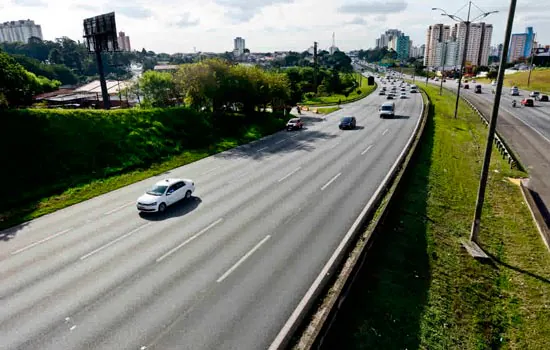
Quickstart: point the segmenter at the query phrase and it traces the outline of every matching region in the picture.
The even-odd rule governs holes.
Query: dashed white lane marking
[[[282,182],[283,181],[294,174],[294,173],[298,172],[301,168],[302,167],[298,167],[298,168],[294,170],[288,174],[286,175],[282,178],[278,180],[278,182]]]
[[[339,145],[341,142],[339,141],[337,142],[330,147],[329,149],[332,149]]]
[[[383,133],[381,134],[383,135],[387,134],[389,131],[389,129],[385,129]]]
[[[167,257],[183,247],[203,234],[213,227],[220,223],[223,219],[224,218],[220,218],[208,226],[204,228],[200,231],[183,242],[160,257],[156,259],[157,263],[162,261],[163,260]]]
[[[270,147],[267,146],[262,148],[261,148],[256,151],[259,152],[260,152]]]
[[[321,187],[321,191],[323,191],[325,189],[341,175],[341,173],[339,173],[336,175],[324,185]]]
[[[249,251],[236,263],[220,277],[217,280],[218,283],[222,282],[225,279],[235,270],[247,259],[256,251],[272,236],[268,235],[264,238],[258,243]]]
[[[105,215],[109,215],[118,211],[133,204],[134,204],[134,202],[130,202],[116,208],[105,213],[103,214]]]
[[[48,241],[64,234],[70,231],[70,227],[69,229],[64,230],[47,237],[24,247],[12,252],[11,254],[13,255],[18,254],[38,245],[44,243]]]
[[[278,144],[279,144],[287,140],[285,139],[281,139],[283,140],[279,140],[279,141],[275,143]]]
[[[80,257],[80,260],[84,260],[93,255],[101,251],[118,242],[121,240],[126,238],[137,232],[142,229],[153,224],[150,222],[140,226],[133,230],[123,235],[104,245]]]
[[[361,155],[363,155],[369,151],[373,146],[374,145],[369,145],[362,153],[361,151]]]
[[[201,174],[201,176],[204,175],[208,174],[220,168],[221,167],[217,167],[213,168]]]

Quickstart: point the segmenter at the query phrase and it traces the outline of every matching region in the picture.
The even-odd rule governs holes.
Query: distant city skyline
[[[172,53],[201,51],[206,52],[224,52],[233,50],[232,40],[238,36],[246,38],[247,46],[252,52],[285,51],[305,51],[317,40],[320,49],[330,49],[333,31],[338,36],[338,48],[344,51],[373,48],[377,37],[386,30],[397,27],[409,36],[415,46],[425,43],[425,32],[428,25],[443,21],[439,12],[431,11],[431,7],[441,7],[453,14],[465,4],[459,3],[450,4],[442,0],[390,0],[386,1],[338,0],[320,6],[316,0],[259,0],[252,2],[244,0],[189,0],[183,10],[177,0],[159,0],[152,2],[121,0],[116,2],[98,0],[92,4],[84,0],[75,0],[68,4],[60,0],[39,1],[33,0],[6,0],[0,4],[0,23],[25,19],[30,19],[41,25],[44,39],[49,40],[64,36],[82,41],[82,19],[115,10],[117,18],[117,30],[132,34],[132,49],[140,50],[144,48],[150,51]],[[538,34],[537,41],[543,45],[550,44],[550,10],[540,5],[540,1],[524,0],[517,8],[513,33],[523,32],[526,27],[533,27]],[[480,0],[477,4],[485,10],[500,10],[498,14],[491,15],[485,21],[493,24],[492,47],[503,41],[508,5],[500,0]],[[466,17],[464,9],[457,14]]]

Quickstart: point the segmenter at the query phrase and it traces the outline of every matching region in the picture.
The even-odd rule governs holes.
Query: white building
[[[429,26],[426,35],[426,40],[424,56],[424,65],[430,67],[435,66],[436,54],[437,43],[448,41],[451,36],[451,27],[447,25],[441,24],[434,24],[436,25]]]
[[[36,24],[31,20],[20,20],[16,21],[12,21],[8,22],[0,23],[0,42],[17,42],[28,43],[28,40],[32,37],[43,39],[42,33],[41,26]]]
[[[130,38],[129,36],[126,36],[124,32],[119,32],[119,35],[117,39],[119,48],[122,51],[131,51]]]
[[[397,37],[401,36],[402,32],[400,30],[394,29],[390,29],[385,32],[385,33],[381,34],[380,38],[376,40],[376,48],[382,48],[386,47],[389,48],[389,44],[391,40],[395,37]]]
[[[491,24],[486,24],[482,22],[480,23],[471,23],[468,38],[468,47],[466,53],[466,59],[465,66],[484,66],[488,65],[488,60],[493,28]],[[459,45],[459,65],[462,61],[466,32],[466,24],[461,23],[459,24],[455,24],[456,38]]]
[[[234,54],[240,56],[244,54],[245,46],[245,39],[244,39],[240,37],[236,37],[234,40]]]

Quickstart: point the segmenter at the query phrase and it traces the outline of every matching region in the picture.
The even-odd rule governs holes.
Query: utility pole
[[[535,41],[535,35],[537,34],[533,34],[533,36],[531,46],[531,54],[530,67],[528,76],[527,87],[531,86],[530,85],[531,73],[532,73],[534,57],[535,55],[534,45]]]
[[[471,230],[470,241],[477,244],[482,211],[484,200],[492,151],[494,136],[496,129],[498,114],[503,84],[505,69],[505,65],[507,60],[507,56],[511,35],[516,5],[517,0],[511,0],[508,17],[503,49],[498,73],[496,91],[489,128],[482,170],[477,197],[474,217]]]
[[[317,91],[317,87],[318,81],[317,83],[318,77],[318,63],[317,44],[319,43],[315,42],[314,43],[314,78],[314,88],[315,94]]]
[[[445,47],[443,55],[442,68],[442,74],[440,84],[440,89],[439,93],[441,97],[442,94],[442,88],[443,84],[445,67],[447,50],[447,46],[448,42],[445,42]]]

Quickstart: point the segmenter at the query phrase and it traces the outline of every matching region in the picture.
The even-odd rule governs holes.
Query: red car
[[[287,122],[286,129],[288,131],[302,129],[304,125],[300,118],[292,118]]]
[[[534,100],[530,98],[526,98],[526,99],[521,100],[521,104],[524,106],[529,107],[533,107],[534,105]]]

